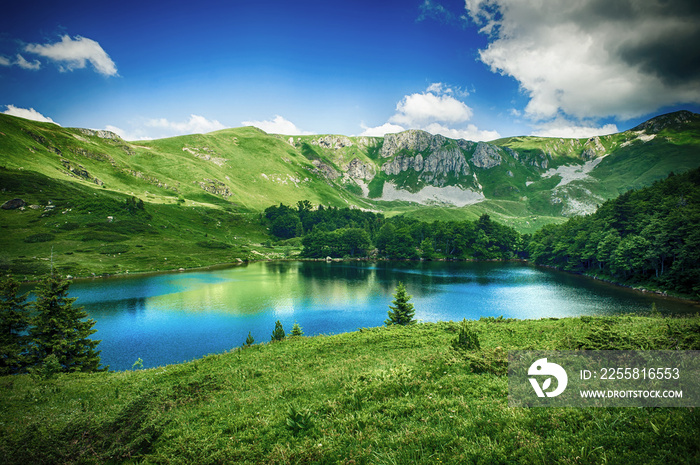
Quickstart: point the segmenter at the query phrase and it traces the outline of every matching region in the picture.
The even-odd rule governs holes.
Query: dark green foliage
[[[255,343],[254,337],[253,337],[251,332],[249,331],[248,335],[245,341],[245,345],[248,346],[249,346]]]
[[[302,243],[304,247],[302,255],[311,258],[324,258],[329,256],[333,258],[342,258],[348,256],[353,257],[366,255],[371,244],[369,236],[367,232],[358,228],[349,228],[347,229],[341,229],[329,232],[314,232],[309,234],[303,238]]]
[[[615,281],[661,288],[696,297],[700,296],[700,168],[680,175],[673,175],[646,188],[625,193],[616,199],[604,203],[594,215],[573,218],[561,225],[547,225],[533,235],[527,247],[530,257],[538,264],[548,265],[571,271],[598,274],[611,278]]]
[[[464,318],[460,325],[458,334],[452,343],[452,349],[459,351],[479,350],[481,347],[479,340],[478,335],[469,322]]]
[[[291,336],[303,336],[303,334],[304,334],[302,329],[297,322],[295,322],[292,329],[291,334]]]
[[[286,426],[291,431],[294,436],[297,436],[312,429],[313,425],[313,414],[307,410],[300,410],[293,404],[288,407],[286,419]]]
[[[100,341],[92,340],[88,337],[95,333],[94,320],[85,320],[87,315],[83,308],[74,306],[75,298],[68,298],[68,291],[70,282],[58,276],[51,274],[39,282],[36,291],[36,300],[34,304],[35,315],[29,333],[32,344],[31,351],[31,357],[34,364],[41,365],[47,361],[47,357],[54,355],[60,364],[61,370],[66,372],[81,371],[87,372],[100,370],[100,362],[99,351],[94,351]]]
[[[389,317],[385,322],[386,326],[395,325],[411,325],[417,323],[413,318],[415,311],[413,304],[409,302],[412,296],[406,293],[406,289],[403,283],[399,282],[394,295],[395,298],[391,305],[389,306],[391,310],[387,312]]]
[[[271,337],[271,341],[281,341],[286,338],[285,332],[281,323],[278,319],[275,324],[275,327],[272,333]]]
[[[55,239],[55,235],[48,233],[38,233],[26,237],[24,240],[25,243],[34,243],[49,242]]]
[[[30,320],[28,305],[26,301],[28,294],[19,295],[19,282],[11,278],[3,278],[0,282],[0,376],[23,372],[28,364],[27,354],[28,346],[28,340],[26,333]]]

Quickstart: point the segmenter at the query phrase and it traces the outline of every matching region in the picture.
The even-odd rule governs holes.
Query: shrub
[[[313,414],[307,410],[299,410],[293,404],[288,407],[286,422],[287,428],[296,436],[311,429],[313,426]]]
[[[255,341],[250,331],[246,339],[245,344],[247,346],[253,345]]]
[[[458,334],[452,343],[452,348],[455,350],[460,351],[479,350],[481,347],[477,332],[473,329],[471,324],[464,318],[460,325]]]

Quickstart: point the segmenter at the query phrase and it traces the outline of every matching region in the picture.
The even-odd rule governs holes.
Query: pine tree
[[[250,331],[246,339],[245,344],[247,346],[253,345],[255,341]]]
[[[28,293],[18,295],[20,283],[12,278],[7,278],[0,281],[0,375],[16,374],[25,371],[29,361],[27,355],[28,339],[25,334],[30,322],[27,300]]]
[[[284,339],[286,335],[281,323],[278,319],[275,324],[275,328],[272,333],[271,340],[272,341],[280,341]]]
[[[95,321],[91,319],[85,320],[87,314],[82,307],[77,307],[73,305],[76,299],[68,297],[68,289],[71,282],[52,274],[40,282],[35,292],[37,297],[34,303],[35,316],[29,334],[32,344],[32,357],[35,364],[42,365],[49,356],[54,355],[60,364],[63,372],[85,371],[84,372],[107,370],[100,367],[100,351],[94,351],[99,342],[88,338],[97,331],[93,328]]]
[[[303,336],[303,331],[296,321],[294,322],[293,328],[291,332],[291,336]]]
[[[406,289],[403,283],[399,282],[394,295],[395,299],[392,303],[395,304],[389,306],[391,310],[387,312],[389,317],[384,323],[388,326],[395,324],[404,325],[410,325],[416,322],[413,318],[415,312],[413,304],[408,302],[412,296],[406,293]]]

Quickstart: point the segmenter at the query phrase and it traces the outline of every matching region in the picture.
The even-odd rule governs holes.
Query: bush
[[[37,233],[39,234],[34,234],[26,237],[24,240],[25,243],[36,243],[47,242],[51,241],[55,239],[55,235],[48,233]]]
[[[472,327],[470,323],[464,318],[460,325],[458,334],[452,343],[452,349],[459,351],[464,351],[479,350],[481,347],[477,332]]]

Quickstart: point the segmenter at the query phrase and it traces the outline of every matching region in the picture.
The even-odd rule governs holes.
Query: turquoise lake
[[[76,281],[69,292],[96,322],[93,338],[101,340],[102,362],[113,370],[131,369],[135,361],[141,357],[146,368],[192,360],[211,353],[220,353],[243,344],[250,330],[257,343],[269,341],[276,320],[280,320],[288,334],[296,320],[307,335],[340,333],[383,324],[397,284],[404,281],[416,310],[415,319],[428,322],[473,319],[483,316],[500,316],[525,319],[627,313],[648,313],[653,302],[663,314],[700,312],[699,307],[690,303],[637,292],[582,277],[517,262],[331,262],[258,262],[225,269]]]

